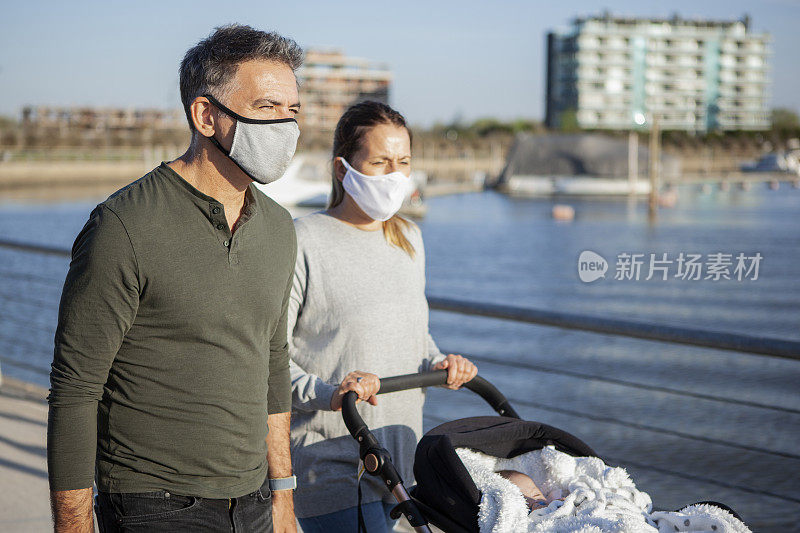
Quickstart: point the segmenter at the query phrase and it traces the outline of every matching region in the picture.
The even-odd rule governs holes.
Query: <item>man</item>
[[[97,206],[76,240],[60,306],[49,400],[48,461],[52,505],[56,532],[92,532],[92,480],[97,480],[97,515],[100,531],[273,531],[295,531],[289,446],[290,386],[288,368],[286,312],[297,248],[291,215],[252,186],[253,179],[265,183],[281,177],[293,154],[299,132],[293,116],[300,110],[295,72],[302,62],[302,51],[293,40],[234,24],[221,28],[187,52],[180,69],[181,98],[193,134],[189,149],[178,159],[160,166]]]

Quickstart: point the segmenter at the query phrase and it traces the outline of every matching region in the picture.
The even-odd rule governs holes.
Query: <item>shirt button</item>
[[[225,226],[221,223],[216,226],[218,230],[223,230]]]
[[[212,209],[212,213],[214,214],[218,214],[220,213],[220,209],[219,207],[215,207]]]
[[[229,241],[227,240],[225,240],[223,244],[224,244],[225,247],[228,247],[229,245]]]

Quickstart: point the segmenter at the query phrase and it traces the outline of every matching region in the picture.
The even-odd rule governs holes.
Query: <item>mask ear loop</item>
[[[216,98],[209,94],[205,94],[202,96],[209,100],[209,102],[220,110],[224,113],[229,115],[233,119],[238,121],[238,115],[230,110],[219,102]],[[214,135],[206,138],[213,144],[225,155],[230,158],[230,150],[225,149]]]
[[[341,160],[346,169],[356,175],[357,177],[365,179],[369,179],[380,178],[384,176],[373,176],[367,175],[355,169],[342,157],[340,157]]]
[[[355,169],[342,157],[340,157],[341,160],[346,169],[350,171],[358,177],[366,180],[383,178],[389,176],[396,174],[401,174],[407,179],[411,179],[410,176],[407,176],[398,170],[387,174],[376,176],[368,175],[361,172]]]
[[[344,157],[339,157],[343,165],[346,169],[347,170],[357,172],[352,167],[346,160]]]
[[[240,121],[248,120],[246,118],[239,115],[231,110],[227,107],[222,104],[213,96],[209,94],[203,96],[208,99],[210,103],[211,103],[221,111],[229,116],[235,120]]]
[[[212,143],[213,144],[225,155],[230,158],[230,151],[224,148],[214,135],[210,136],[212,137],[207,137]]]
[[[219,102],[215,97],[209,94],[204,94],[203,97],[207,98],[210,102],[227,115],[239,122],[251,124],[262,124],[260,125],[287,123],[292,122],[297,123],[296,118],[268,119],[257,119],[245,117],[238,114]]]

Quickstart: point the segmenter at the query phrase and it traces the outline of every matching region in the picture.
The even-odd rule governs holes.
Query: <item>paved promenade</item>
[[[4,378],[0,390],[0,531],[19,533],[52,531],[49,504],[46,459],[46,437],[47,405],[45,399],[47,390],[9,378]]]

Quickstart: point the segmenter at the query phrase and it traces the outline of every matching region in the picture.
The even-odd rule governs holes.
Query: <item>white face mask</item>
[[[214,105],[237,122],[231,149],[225,150],[213,135],[209,140],[251,178],[259,183],[266,184],[279,179],[287,169],[295,152],[300,129],[294,118],[270,120],[252,119],[240,116],[223,105],[210,95],[203,95]]]
[[[351,167],[344,158],[340,158],[347,171],[342,181],[343,186],[345,190],[362,210],[366,214],[374,220],[385,221],[392,217],[400,208],[411,187],[411,179],[399,171],[377,176],[373,176],[362,174]]]

